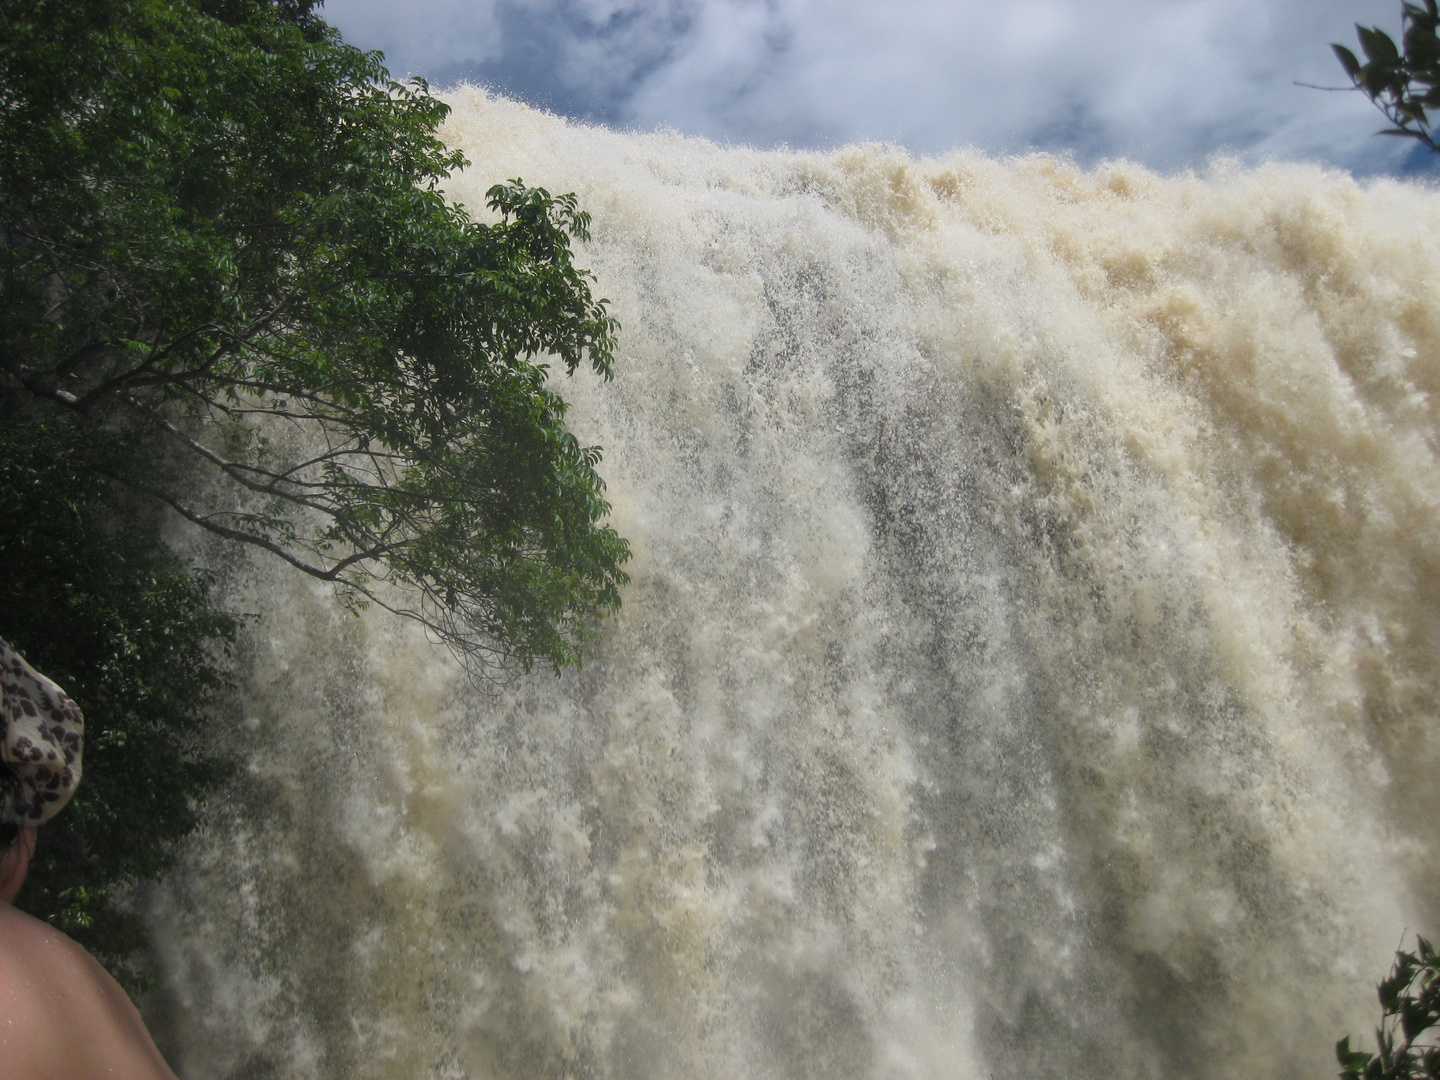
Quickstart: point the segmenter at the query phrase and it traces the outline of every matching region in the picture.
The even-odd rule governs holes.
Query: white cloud
[[[416,0],[412,3],[398,3],[393,0],[331,0],[320,13],[342,31],[348,41],[365,49],[381,49],[392,72],[398,76],[427,73],[459,61],[480,63],[500,55],[502,40],[493,0]]]
[[[1092,156],[1128,156],[1165,169],[1194,165],[1222,147],[1248,157],[1273,156],[1329,160],[1363,168],[1402,157],[1412,144],[1369,137],[1384,121],[1359,94],[1326,94],[1293,85],[1297,81],[1338,85],[1343,78],[1327,43],[1352,40],[1356,20],[1398,30],[1399,3],[1387,0],[936,0],[754,0],[419,0],[395,9],[380,0],[330,0],[325,13],[357,44],[383,47],[399,70],[499,72],[520,89],[545,81],[564,88],[563,109],[646,128],[658,124],[723,140],[763,144],[826,145],[859,140],[896,141],[924,153],[969,144],[1000,153],[1038,146]]]

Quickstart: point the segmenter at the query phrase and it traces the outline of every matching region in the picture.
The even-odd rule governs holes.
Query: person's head
[[[0,640],[0,901],[11,903],[23,883],[36,842],[36,829],[66,805],[81,776],[83,718],[74,703],[56,684],[33,670],[6,641]]]

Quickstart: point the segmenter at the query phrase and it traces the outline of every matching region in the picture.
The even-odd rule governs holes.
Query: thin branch
[[[298,505],[305,506],[332,517],[338,516],[337,512],[321,502],[296,493],[283,491],[275,486],[259,483],[249,478],[245,473],[259,471],[252,467],[230,462],[182,431],[172,421],[128,395],[126,400],[134,407],[150,415],[159,426],[178,441],[208,461],[237,483],[255,493],[279,497]]]
[[[220,537],[253,545],[270,552],[296,568],[320,580],[336,581],[337,575],[306,563],[278,544],[264,537],[221,525],[190,510],[172,497],[159,490],[137,487],[137,489],[165,504],[188,521]]]

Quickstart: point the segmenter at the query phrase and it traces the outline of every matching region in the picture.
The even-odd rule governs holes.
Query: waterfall
[[[633,543],[632,582],[591,663],[559,678],[543,671],[480,690],[414,627],[372,611],[356,615],[276,561],[212,550],[233,608],[257,613],[237,654],[243,688],[216,737],[243,765],[168,879],[139,898],[156,938],[158,988],[145,1007],[166,1054],[187,1080],[313,1077],[505,1080],[917,1080],[1326,1077],[1340,1035],[1372,1036],[1374,993],[1403,932],[1440,933],[1440,489],[1435,398],[1440,391],[1440,193],[1289,164],[1163,177],[1123,162],[1086,170],[1044,155],[1002,161],[966,151],[926,160],[880,145],[802,154],[578,126],[474,89],[457,88],[444,136],[473,160],[448,194],[479,212],[487,186],[510,177],[579,195],[595,234],[579,254],[623,325],[614,381],[558,377],[578,437],[603,445],[614,525]]]

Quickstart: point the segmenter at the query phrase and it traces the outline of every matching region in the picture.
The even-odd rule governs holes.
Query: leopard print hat
[[[81,777],[83,718],[77,706],[55,683],[33,670],[6,641],[0,640],[0,824],[13,824],[22,827],[39,826],[55,815],[71,797]]]

